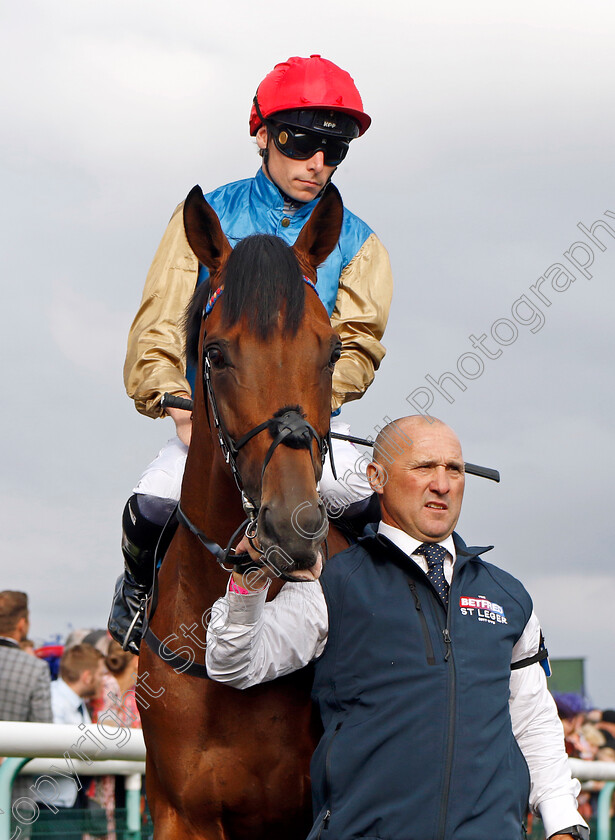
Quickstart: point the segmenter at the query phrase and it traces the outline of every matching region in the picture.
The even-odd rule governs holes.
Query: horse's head
[[[193,435],[210,434],[206,418],[207,403],[218,456],[230,450],[229,462],[244,492],[247,510],[251,501],[257,510],[253,530],[268,564],[287,574],[314,566],[328,527],[325,509],[315,489],[320,478],[330,420],[332,371],[341,351],[341,343],[315,290],[317,268],[337,245],[344,211],[338,191],[330,184],[292,248],[276,237],[261,235],[246,238],[232,249],[212,208],[207,204],[199,187],[193,188],[184,205],[184,225],[190,246],[209,271],[211,281],[198,287],[187,314],[188,356],[197,362]]]

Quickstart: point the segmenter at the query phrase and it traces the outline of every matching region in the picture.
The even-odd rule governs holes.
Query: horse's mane
[[[261,234],[247,237],[239,242],[232,252],[225,266],[221,279],[225,289],[215,308],[221,307],[224,326],[231,327],[245,315],[250,330],[258,334],[260,338],[266,339],[278,322],[278,312],[284,311],[284,329],[292,334],[296,332],[303,315],[305,296],[301,269],[292,249],[276,236]],[[208,282],[203,282],[197,288],[186,310],[184,321],[186,336],[186,351],[188,364],[196,364],[198,357],[198,342],[203,310],[209,297],[210,287]]]

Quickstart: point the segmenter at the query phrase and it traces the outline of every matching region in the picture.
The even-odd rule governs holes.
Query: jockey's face
[[[256,139],[259,149],[268,149],[267,162],[263,167],[266,175],[283,192],[291,198],[299,202],[309,202],[317,197],[329,180],[336,167],[324,165],[324,153],[320,151],[316,152],[312,157],[305,160],[292,159],[282,154],[268,136],[267,127],[261,126],[256,135]]]

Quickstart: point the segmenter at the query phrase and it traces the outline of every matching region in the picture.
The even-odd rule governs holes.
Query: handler
[[[365,133],[372,119],[364,112],[361,97],[350,75],[328,60],[314,54],[308,58],[292,57],[276,66],[259,85],[250,111],[250,132],[255,138],[263,163],[255,177],[223,186],[206,195],[232,245],[251,233],[275,234],[292,246],[315,207],[321,193],[348,152],[350,142]],[[195,286],[209,277],[186,242],[180,204],[171,219],[148,274],[141,305],[130,331],[124,373],[126,390],[140,412],[151,417],[172,416],[178,435],[170,440],[140,478],[124,510],[122,547],[125,561],[124,579],[118,585],[109,622],[110,634],[124,646],[138,652],[142,621],[139,615],[152,582],[154,549],[161,530],[178,500],[191,431],[191,412],[160,406],[163,393],[191,397],[195,370],[186,370],[182,318]],[[336,416],[344,403],[362,396],[386,352],[381,342],[391,302],[392,280],[387,252],[371,229],[346,208],[338,245],[318,271],[318,293],[342,342],[342,353],[333,375],[332,409]],[[338,475],[345,483],[335,482],[327,461],[320,488],[323,498],[338,509],[372,494],[365,475],[355,467],[362,457],[351,445],[335,441],[334,456]],[[347,432],[349,427],[334,417],[331,429]]]
[[[490,548],[468,547],[454,530],[461,510],[465,478],[461,446],[453,431],[440,421],[408,416],[386,427],[378,438],[368,476],[381,502],[382,519],[376,531],[368,529],[360,543],[331,558],[318,581],[319,568],[301,574],[308,582],[286,583],[276,599],[265,604],[266,588],[236,572],[225,597],[214,604],[207,640],[207,664],[210,677],[241,689],[270,680],[315,661],[314,697],[319,706],[325,732],[313,758],[311,771],[315,820],[309,839],[344,840],[351,838],[403,838],[409,840],[476,840],[483,837],[513,840],[526,836],[523,824],[529,806],[540,815],[548,838],[590,836],[575,806],[580,784],[570,778],[561,725],[545,679],[546,651],[530,596],[518,580],[480,557]]]

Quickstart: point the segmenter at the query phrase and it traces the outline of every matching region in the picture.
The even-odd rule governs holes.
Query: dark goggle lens
[[[337,166],[343,161],[350,145],[348,140],[295,129],[287,126],[271,126],[274,140],[277,149],[284,155],[290,158],[301,160],[305,160],[310,158],[319,151],[323,152],[325,166]]]

